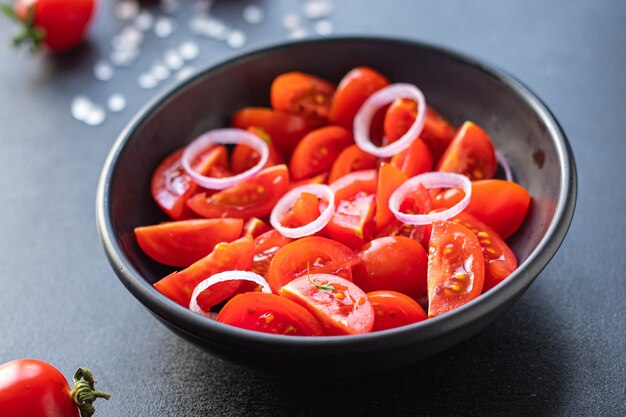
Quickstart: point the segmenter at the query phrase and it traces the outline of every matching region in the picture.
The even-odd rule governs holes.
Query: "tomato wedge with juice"
[[[437,164],[437,170],[444,172],[451,172],[465,175],[473,181],[479,180],[490,179],[495,175],[497,168],[497,162],[495,156],[495,150],[490,138],[484,130],[474,123],[468,121],[463,124]]]
[[[298,115],[306,119],[311,125],[319,126],[327,123],[330,110],[330,106],[331,100],[336,88],[335,85],[326,80],[312,75],[299,72],[290,72],[279,75],[272,83],[270,93],[272,108],[277,111]]]
[[[386,291],[381,290],[367,293],[368,298],[373,307],[375,316],[373,331],[380,331],[403,326],[419,322],[428,318],[427,314],[417,301],[400,292],[392,291]]]
[[[320,174],[329,170],[343,149],[354,143],[351,131],[339,126],[327,126],[315,130],[307,134],[298,144],[293,152],[289,167],[291,175],[294,180],[298,180]]]
[[[377,157],[363,151],[356,145],[351,145],[341,151],[333,164],[328,178],[329,184],[352,172],[376,168],[377,162]]]
[[[267,274],[271,261],[280,249],[293,241],[293,239],[285,237],[276,230],[272,229],[255,238],[254,243],[254,255],[252,267],[252,271],[265,277]]]

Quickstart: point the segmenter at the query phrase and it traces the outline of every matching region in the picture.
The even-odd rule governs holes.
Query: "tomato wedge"
[[[370,95],[384,87],[389,85],[389,80],[377,71],[367,67],[358,67],[346,74],[339,84],[332,101],[330,109],[329,119],[331,123],[345,127],[347,129],[352,130],[354,117],[361,106]]]
[[[314,315],[322,325],[327,335],[343,335],[369,333],[374,327],[374,311],[370,302],[364,292],[354,284],[338,276],[327,274],[311,274],[296,279],[282,287],[279,294],[301,305]]]
[[[376,230],[380,230],[389,224],[397,220],[389,208],[389,199],[391,195],[402,183],[408,179],[406,175],[395,167],[384,162],[379,169],[378,178],[378,184],[376,194],[376,214],[375,216]]]
[[[378,158],[363,151],[356,145],[350,145],[339,154],[332,166],[328,180],[331,183],[348,174],[355,171],[371,169],[376,168]]]
[[[293,240],[280,234],[278,230],[273,229],[264,233],[255,239],[254,240],[254,258],[252,262],[252,272],[254,272],[265,277],[272,261],[277,252],[284,246],[294,241]]]
[[[289,156],[301,138],[314,128],[302,117],[288,113],[278,112],[271,109],[259,107],[248,107],[234,113],[231,123],[233,127],[239,128],[245,130],[251,127],[255,127],[261,129],[267,133],[278,150],[285,157]]]
[[[399,169],[409,178],[423,173],[432,171],[433,165],[433,158],[430,151],[423,141],[418,136],[412,143],[409,148],[393,156],[391,160],[391,165]]]
[[[506,279],[517,267],[517,260],[514,253],[499,235],[492,229],[468,213],[460,213],[449,221],[461,224],[471,230],[477,237],[482,250],[485,266],[485,278],[483,288],[484,293]]]
[[[263,170],[253,178],[211,195],[204,193],[199,193],[188,200],[187,204],[192,211],[205,218],[213,218],[230,217],[246,219],[252,217],[263,217],[268,215],[278,200],[288,191],[289,179],[287,167],[281,164]]]
[[[312,184],[324,184],[328,175],[327,173],[323,173],[316,176],[309,178],[296,181],[292,181],[289,186],[289,190],[291,190],[295,188],[303,185]]]
[[[312,222],[320,216],[320,200],[316,195],[308,193],[302,193],[289,211],[285,214],[281,220],[281,223],[284,227],[295,228],[303,226]]]
[[[249,330],[266,333],[296,336],[323,336],[324,332],[320,324],[312,314],[300,305],[286,298],[271,294],[249,292],[244,294],[237,295],[225,304],[217,317],[217,321],[226,324]]]
[[[243,235],[250,234],[254,238],[255,238],[264,233],[272,229],[271,227],[261,219],[253,217],[246,221],[243,227]]]
[[[304,117],[311,125],[319,126],[327,123],[330,110],[330,106],[331,100],[336,88],[335,85],[324,79],[300,72],[288,72],[280,75],[273,81],[270,92],[272,108],[276,111],[290,113]]]
[[[181,267],[189,266],[212,252],[216,244],[223,242],[231,242],[240,236],[243,228],[243,220],[239,219],[223,218],[225,219],[200,219],[171,222],[155,225],[135,228],[135,234],[138,244],[146,254],[156,261],[166,265]]]
[[[468,121],[463,124],[441,158],[437,166],[437,171],[459,173],[468,176],[472,181],[492,178],[495,174],[497,169],[497,162],[495,156],[495,149],[487,133],[477,125]]]
[[[192,293],[196,286],[205,279],[217,273],[230,270],[250,270],[253,258],[253,240],[251,236],[245,236],[233,242],[219,244],[210,254],[183,270],[172,273],[154,284],[155,288],[170,299],[185,307],[189,306]],[[219,283],[202,292],[198,298],[198,303],[203,309],[207,310],[212,306],[224,300],[236,292],[243,282],[238,280]]]
[[[359,262],[358,256],[348,247],[334,240],[316,236],[309,236],[297,240],[284,246],[279,250],[271,261],[267,275],[267,280],[274,293],[294,279],[309,273],[328,273],[339,276],[352,281],[352,266]]]
[[[419,322],[428,318],[427,314],[421,306],[413,299],[404,294],[393,291],[374,291],[366,294],[374,309],[375,317],[373,331],[380,331],[399,327]]]
[[[184,149],[179,149],[164,159],[154,172],[151,183],[151,193],[153,198],[164,212],[170,217],[175,220],[193,217],[193,213],[187,208],[186,203],[189,198],[197,192],[198,186],[184,170],[181,159]],[[216,146],[206,151],[197,161],[193,161],[193,169],[203,175],[210,174],[212,169],[219,167],[225,168],[227,164],[227,152],[224,146]]]
[[[484,281],[485,269],[481,246],[473,232],[460,224],[445,221],[433,223],[428,258],[428,281],[429,317],[438,316],[461,306],[481,295]]]
[[[230,166],[233,174],[238,174],[251,168],[259,162],[260,158],[259,154],[252,148],[244,144],[237,144],[233,150],[231,156]],[[247,130],[262,139],[267,143],[269,150],[269,158],[264,168],[279,164],[284,163],[284,158],[280,154],[273,144],[269,135],[261,129],[255,127],[251,127]]]
[[[428,257],[424,248],[415,240],[401,236],[393,237],[389,236],[372,240],[363,246],[357,254],[361,262],[353,267],[353,282],[366,292],[381,290],[389,290],[401,292],[412,297],[418,297],[426,293],[427,285],[427,277]]]
[[[289,165],[291,176],[296,180],[320,174],[329,170],[343,149],[354,143],[351,132],[339,126],[327,126],[315,130],[307,134],[298,144],[294,151]]]

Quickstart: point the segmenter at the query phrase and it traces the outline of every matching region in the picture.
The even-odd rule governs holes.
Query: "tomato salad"
[[[457,128],[428,104],[417,86],[391,82],[374,69],[362,67],[351,70],[338,84],[298,71],[277,76],[270,88],[271,108],[247,107],[234,113],[231,127],[207,132],[186,147],[168,155],[153,173],[151,191],[155,202],[174,221],[135,229],[137,241],[148,256],[161,263],[181,268],[155,283],[155,288],[173,301],[213,320],[253,331],[296,336],[344,335],[365,333],[399,327],[442,315],[475,299],[507,278],[517,268],[517,260],[505,240],[521,226],[529,206],[530,194],[510,179],[510,170],[483,129],[469,120]],[[508,179],[494,179],[500,161]]]

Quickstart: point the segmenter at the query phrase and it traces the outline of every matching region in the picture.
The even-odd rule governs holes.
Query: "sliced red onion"
[[[353,131],[356,145],[365,152],[378,157],[390,157],[410,147],[411,143],[420,135],[424,126],[426,114],[426,102],[423,93],[416,86],[411,84],[397,83],[388,86],[377,91],[368,98],[359,109],[354,119]],[[406,133],[396,141],[386,146],[378,147],[371,142],[369,133],[371,124],[376,111],[385,105],[401,98],[414,100],[417,104],[418,112],[416,119]]]
[[[416,225],[423,225],[452,218],[464,210],[470,202],[472,188],[471,182],[466,176],[454,173],[438,172],[429,172],[410,178],[399,186],[392,194],[389,200],[389,208],[397,219],[401,222]],[[443,211],[431,214],[405,214],[400,211],[400,206],[404,200],[421,183],[426,189],[435,188],[462,188],[465,194],[464,198],[457,204]]]
[[[506,180],[513,183],[513,179],[512,172],[508,163],[504,156],[498,151],[496,149],[495,154],[497,163],[501,166],[504,172]]]
[[[272,292],[267,281],[262,276],[250,271],[240,271],[232,270],[218,273],[209,277],[198,284],[193,291],[190,302],[189,309],[194,312],[210,318],[214,317],[214,313],[203,310],[199,305],[197,301],[198,296],[204,291],[211,286],[221,282],[235,280],[245,280],[254,282],[262,287],[262,292],[271,294]]]
[[[297,238],[311,235],[323,229],[329,222],[333,216],[335,211],[335,199],[333,190],[327,185],[321,184],[306,184],[293,189],[283,196],[276,204],[270,216],[270,224],[284,236],[290,238]],[[282,218],[292,207],[302,193],[309,193],[327,201],[328,205],[320,214],[318,218],[304,226],[293,228],[284,227],[281,223]]]
[[[182,156],[182,164],[186,172],[192,177],[193,181],[205,188],[215,190],[220,190],[228,188],[253,176],[259,172],[267,162],[269,155],[269,148],[267,144],[264,140],[249,132],[241,129],[230,128],[211,130],[201,135],[187,146]],[[191,162],[209,147],[217,144],[244,144],[254,149],[260,156],[260,160],[256,165],[241,173],[230,177],[222,178],[215,178],[202,175],[192,169]]]

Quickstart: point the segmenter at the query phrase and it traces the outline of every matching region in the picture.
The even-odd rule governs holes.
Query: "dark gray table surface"
[[[626,192],[624,184],[626,148],[626,1],[457,1],[453,2],[336,0],[332,21],[337,35],[360,34],[393,35],[435,43],[475,56],[512,73],[532,88],[552,109],[570,139],[576,157],[580,185],[577,211],[569,233],[559,252],[520,301],[495,324],[477,336],[433,358],[398,371],[352,379],[308,381],[265,375],[224,362],[188,344],[165,329],[121,286],[106,261],[96,231],[94,215],[95,192],[101,166],[118,133],[140,107],[157,92],[138,88],[136,77],[159,56],[164,47],[191,37],[186,24],[192,6],[184,6],[177,31],[168,40],[147,36],[140,61],[131,68],[118,70],[111,82],[96,81],[91,70],[96,59],[110,52],[110,38],[124,26],[113,14],[113,1],[103,0],[87,45],[63,57],[35,57],[12,51],[7,41],[16,26],[1,21],[0,30],[0,159],[4,173],[0,177],[0,363],[20,357],[37,357],[54,363],[69,378],[77,366],[89,366],[97,376],[100,387],[114,394],[109,402],[98,404],[100,416],[397,415],[626,415],[626,257],[624,253]],[[265,23],[250,27],[239,17],[246,1],[218,1],[213,13],[249,34],[245,51],[286,39],[281,19],[288,12],[302,13],[302,1],[257,1],[266,11]],[[120,114],[110,114],[102,126],[92,128],[71,118],[70,99],[82,93],[101,103],[115,90],[128,96],[128,108]],[[200,68],[240,52],[214,40],[198,39],[203,51],[193,65]],[[303,19],[311,34],[312,25]]]

